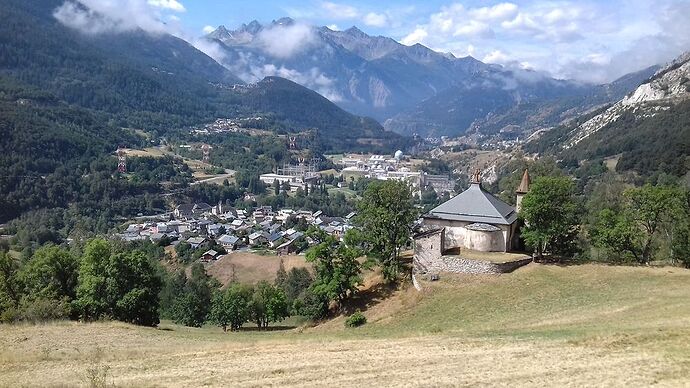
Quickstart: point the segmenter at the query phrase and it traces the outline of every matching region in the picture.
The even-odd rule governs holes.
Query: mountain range
[[[593,85],[554,79],[543,73],[521,69],[513,69],[483,63],[471,57],[458,58],[448,53],[439,53],[419,44],[407,46],[387,37],[368,35],[355,27],[342,31],[334,31],[327,27],[315,27],[299,23],[289,18],[283,18],[266,25],[253,21],[233,31],[221,26],[205,37],[221,46],[223,55],[217,60],[246,82],[253,82],[267,75],[283,76],[315,90],[345,109],[357,114],[371,116],[384,123],[385,129],[408,135],[415,133],[425,136],[459,136],[471,131],[492,134],[516,126],[520,127],[520,134],[526,136],[538,129],[552,126],[598,106],[618,100],[652,74],[657,68],[651,68],[627,76],[608,85]]]
[[[347,146],[362,147],[366,144],[382,144],[371,139],[391,139],[391,147],[398,147],[399,137],[385,132],[378,122],[352,115],[305,87],[291,81],[271,79],[253,84],[249,94],[246,87],[234,87],[243,83],[230,71],[182,39],[163,33],[154,34],[139,30],[90,34],[64,25],[54,17],[55,10],[62,4],[63,0],[38,0],[30,2],[9,0],[0,8],[2,47],[0,54],[0,76],[43,91],[66,103],[106,113],[120,126],[163,132],[171,128],[179,128],[212,121],[217,118],[260,114],[268,117],[275,128],[290,132],[317,128],[323,149],[338,151]]]

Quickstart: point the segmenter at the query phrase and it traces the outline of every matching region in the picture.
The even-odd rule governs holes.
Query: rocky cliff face
[[[649,79],[643,83],[632,92],[601,113],[587,120],[570,131],[568,138],[561,146],[565,149],[572,148],[585,139],[628,114],[634,115],[635,119],[641,119],[653,117],[660,112],[666,111],[675,105],[690,98],[690,51],[676,59],[659,70]]]

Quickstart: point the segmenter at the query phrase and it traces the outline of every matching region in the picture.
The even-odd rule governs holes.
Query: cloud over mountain
[[[313,44],[316,40],[315,34],[311,26],[295,23],[293,24],[275,24],[261,30],[257,37],[258,42],[266,52],[273,56],[280,58],[288,58]]]

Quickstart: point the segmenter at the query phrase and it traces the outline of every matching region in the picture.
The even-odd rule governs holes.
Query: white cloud
[[[510,62],[514,60],[500,50],[494,50],[482,58],[481,61],[486,63],[501,64],[505,64]]]
[[[321,9],[325,12],[327,16],[333,19],[351,19],[358,18],[360,14],[359,10],[353,6],[342,4],[325,1],[321,3]]]
[[[330,21],[347,20],[361,23],[367,26],[379,28],[387,27],[394,28],[399,28],[402,20],[406,19],[415,10],[414,6],[396,7],[381,9],[375,9],[371,7],[364,7],[360,8],[346,4],[327,1],[321,1],[319,5],[318,9],[314,10],[289,8],[288,11],[290,15],[300,18],[317,19]]]
[[[481,38],[493,38],[495,34],[493,30],[485,23],[474,20],[471,20],[469,23],[458,26],[452,36],[474,37]]]
[[[111,32],[122,32],[134,30],[140,28],[150,32],[155,32],[159,33],[165,31],[165,25],[147,3],[143,1],[128,1],[123,4],[115,4],[111,2],[103,2],[96,0],[84,0],[78,2],[67,1],[57,8],[53,14],[56,19],[65,25],[88,34],[97,34]]]
[[[315,91],[333,102],[339,102],[344,99],[338,92],[335,86],[335,81],[322,72],[317,66],[303,72],[288,67],[284,65],[277,65],[270,63],[259,65],[251,64],[258,59],[250,53],[240,52],[239,58],[231,63],[225,63],[225,66],[244,81],[248,83],[256,82],[268,76],[277,76],[288,79],[302,85]]]
[[[369,26],[378,27],[384,27],[388,22],[388,18],[385,14],[379,13],[370,12],[365,15],[363,19],[364,23]]]
[[[216,28],[210,25],[207,25],[203,27],[202,32],[205,34],[209,34],[214,31],[215,31]]]
[[[512,3],[502,3],[489,7],[484,7],[470,10],[469,14],[474,18],[478,20],[489,21],[499,21],[506,20],[514,18],[517,14],[518,10],[518,6]]]
[[[407,45],[411,45],[425,41],[428,35],[426,28],[422,27],[417,27],[414,31],[409,34],[402,39],[401,38],[401,43]]]
[[[282,58],[287,58],[292,56],[296,53],[310,46],[316,42],[316,37],[312,27],[304,24],[296,24],[288,25],[276,25],[262,30],[257,37],[259,43],[266,52],[275,57]]]
[[[68,0],[53,11],[53,16],[64,25],[81,31],[88,34],[116,33],[141,29],[148,32],[155,33],[169,32],[173,29],[162,21],[166,19],[176,22],[174,14],[166,13],[171,11],[180,12],[185,10],[179,2],[173,0],[163,1],[130,0],[114,1],[90,0],[82,0],[76,1]]]
[[[690,10],[690,2],[685,0],[630,1],[618,0],[603,2],[595,0],[537,0],[526,2],[501,2],[479,7],[465,2],[448,3],[399,34],[401,44],[420,43],[437,50],[452,53],[457,56],[471,55],[487,62],[501,64],[512,69],[532,69],[538,72],[547,71],[559,78],[568,78],[593,82],[608,82],[627,73],[670,60],[684,51],[690,50],[690,23],[686,23]]]
[[[223,48],[216,41],[212,41],[204,38],[195,38],[191,39],[188,39],[188,42],[194,46],[198,50],[204,53],[213,59],[221,65],[226,57],[226,54]]]
[[[327,29],[328,28],[334,31],[340,31],[340,27],[336,24],[329,24],[331,25],[327,25]]]
[[[167,9],[177,12],[185,12],[186,10],[184,6],[179,2],[175,0],[148,0],[148,4],[152,5],[152,6],[160,8]]]

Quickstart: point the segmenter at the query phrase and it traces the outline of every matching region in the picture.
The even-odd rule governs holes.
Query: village
[[[258,206],[242,209],[220,201],[213,205],[203,202],[177,204],[170,212],[128,222],[111,237],[124,241],[148,241],[163,246],[170,246],[178,250],[191,250],[193,258],[206,263],[213,262],[234,251],[264,252],[277,255],[300,254],[314,243],[304,234],[310,227],[317,228],[341,240],[347,231],[354,227],[352,223],[356,213],[352,212],[342,217],[325,214],[322,210],[312,211],[303,209],[277,208],[270,206]],[[339,177],[332,182],[333,190],[346,190],[359,179],[393,180],[407,182],[418,194],[423,190],[433,190],[438,193],[453,193],[454,181],[447,175],[432,175],[420,170],[421,162],[404,155],[400,150],[392,156],[347,154],[332,158],[339,171],[333,170]],[[299,190],[310,186],[312,190],[323,181],[325,172],[316,171],[313,161],[292,165],[286,165],[274,172],[260,175],[260,181],[268,188],[277,186],[293,195]],[[246,192],[244,199],[253,203],[257,199],[255,195]]]
[[[249,211],[234,208],[222,203],[212,206],[206,203],[190,203],[178,205],[169,216],[170,220],[149,221],[141,223],[130,223],[123,232],[113,236],[124,241],[150,241],[157,244],[177,246],[182,243],[187,243],[193,251],[204,249],[198,258],[203,262],[211,262],[219,259],[225,254],[235,251],[257,250],[270,251],[278,255],[296,254],[305,251],[313,242],[303,233],[310,227],[315,227],[341,240],[345,232],[353,227],[351,222],[356,213],[351,213],[344,217],[330,217],[319,211],[285,209],[275,210],[270,206],[261,206]]]

